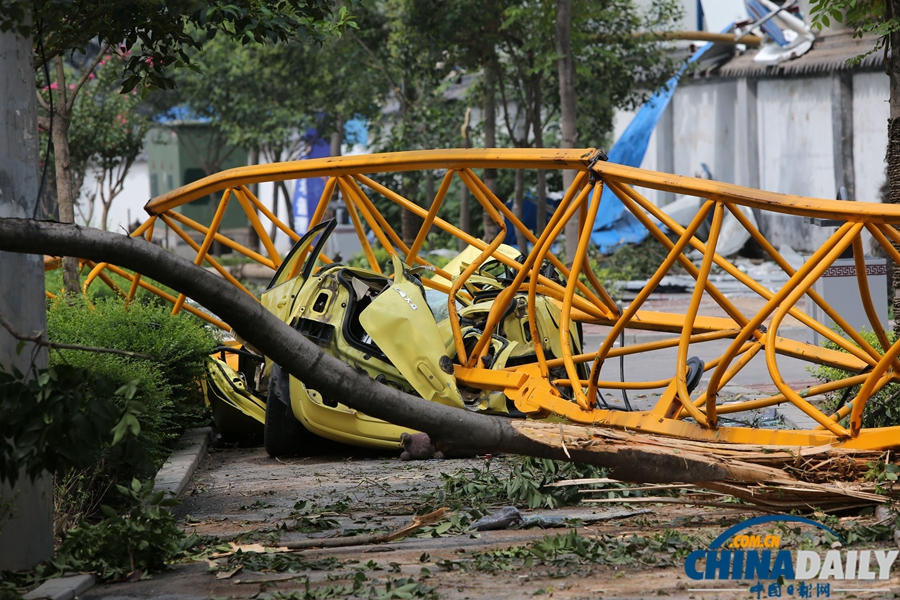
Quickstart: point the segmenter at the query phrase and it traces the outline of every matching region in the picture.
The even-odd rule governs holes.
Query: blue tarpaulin
[[[695,52],[678,73],[674,76],[641,107],[619,139],[608,154],[609,162],[629,166],[640,167],[647,149],[651,135],[676,89],[679,79],[689,64],[699,59],[712,44],[708,43]],[[616,246],[627,243],[638,243],[644,240],[648,233],[647,229],[626,209],[612,191],[604,188],[591,237],[592,242],[597,245],[602,253],[606,253]]]

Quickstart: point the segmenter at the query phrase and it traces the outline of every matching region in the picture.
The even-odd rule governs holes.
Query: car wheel
[[[279,366],[274,365],[268,389],[267,396],[264,432],[264,444],[266,451],[271,457],[304,455],[310,453],[310,448],[315,445],[310,443],[316,436],[307,430],[295,417],[290,405],[289,376],[281,370]]]

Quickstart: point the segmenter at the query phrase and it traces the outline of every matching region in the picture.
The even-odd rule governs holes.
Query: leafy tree
[[[85,224],[92,224],[97,200],[100,204],[100,228],[108,230],[108,214],[113,201],[123,190],[125,178],[142,150],[148,122],[138,109],[140,98],[135,90],[126,94],[119,93],[118,81],[121,58],[115,55],[107,55],[98,65],[96,76],[89,81],[75,103],[69,137],[71,156],[80,158],[72,162],[80,167],[80,174],[73,168],[73,188],[80,191],[86,170],[93,171],[95,183],[85,194],[84,201],[77,204],[77,208]]]
[[[311,142],[337,131],[343,136],[343,123],[354,117],[372,118],[377,115],[386,95],[386,87],[379,78],[367,82],[367,72],[360,59],[362,51],[356,42],[346,37],[330,40],[319,46],[294,42],[278,46],[242,45],[236,41],[220,37],[207,44],[202,52],[193,59],[199,71],[182,70],[176,77],[177,89],[168,102],[188,108],[191,117],[208,121],[219,143],[255,149],[269,162],[298,159],[305,154]],[[280,181],[274,188],[273,212],[278,213],[279,195],[283,196],[287,208],[288,220],[292,220],[291,198],[285,183]],[[218,165],[197,156],[208,175],[219,170]]]
[[[47,82],[53,67],[57,84],[46,107],[51,117],[39,119],[41,127],[52,132],[60,217],[63,222],[74,222],[76,191],[72,185],[69,134],[76,99],[99,63],[109,51],[123,56],[121,75],[123,93],[140,87],[142,91],[171,88],[175,84],[168,70],[175,66],[193,66],[189,50],[198,50],[218,33],[246,44],[298,41],[321,41],[338,33],[353,20],[345,6],[338,8],[336,0],[235,0],[231,2],[195,2],[188,0],[175,0],[163,3],[133,2],[129,0],[0,0],[0,31],[16,28],[21,35],[35,37],[35,70],[43,70]],[[66,76],[65,60],[77,52],[84,55],[95,39],[102,49],[92,57],[74,78]],[[68,258],[64,263],[64,278],[67,290],[78,293],[77,261]]]
[[[656,0],[642,11],[630,0],[605,0],[597,2],[579,0],[543,1],[533,3],[518,3],[504,9],[499,33],[501,48],[500,87],[507,133],[516,146],[545,146],[545,136],[557,140],[564,148],[582,145],[603,146],[609,140],[615,108],[633,108],[670,77],[676,67],[668,48],[633,35],[634,32],[670,28],[682,16],[678,4],[670,0]],[[537,174],[538,230],[542,229],[545,212],[546,182],[543,172]],[[521,207],[522,184],[516,181],[516,207]],[[575,249],[567,249],[567,256],[571,256]],[[511,115],[512,106],[517,112]]]
[[[812,0],[810,8],[813,27],[819,28],[830,27],[832,19],[839,23],[844,22],[852,29],[856,38],[866,35],[876,35],[875,44],[869,52],[852,60],[859,61],[866,55],[883,49],[885,53],[885,71],[889,78],[890,94],[889,104],[890,112],[888,123],[888,144],[886,156],[890,203],[900,203],[900,52],[900,0]],[[900,265],[893,268],[894,299],[893,304],[894,314],[900,314]],[[895,335],[900,335],[900,319],[897,319],[894,328]]]

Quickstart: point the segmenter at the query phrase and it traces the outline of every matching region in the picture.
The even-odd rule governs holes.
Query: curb
[[[184,431],[178,443],[178,447],[160,469],[156,476],[154,490],[167,492],[176,497],[183,492],[200,462],[206,453],[209,442],[212,438],[213,432],[211,426]]]
[[[53,578],[46,581],[37,588],[23,596],[24,600],[37,600],[41,599],[56,600],[73,600],[93,586],[95,582],[94,576],[90,574],[77,574],[75,575],[65,576]]]

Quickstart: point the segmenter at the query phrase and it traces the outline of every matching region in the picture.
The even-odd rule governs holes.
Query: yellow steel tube
[[[454,171],[448,169],[443,178],[440,186],[422,225],[411,247],[407,253],[406,259],[406,263],[411,266],[423,244],[427,235],[440,208],[452,181]]]
[[[818,422],[840,437],[847,435],[846,430],[835,422],[829,420],[827,416],[791,389],[784,381],[778,369],[774,343],[778,327],[791,306],[797,302],[814,282],[852,242],[853,239],[863,227],[863,223],[855,223],[838,229],[844,233],[834,246],[808,273],[796,282],[779,307],[775,310],[767,333],[766,362],[774,384],[788,400]]]
[[[853,241],[853,250],[859,290],[864,309],[875,334],[881,345],[882,351],[886,351],[891,345],[891,344],[879,319],[873,303],[869,288],[865,260],[865,255],[862,243],[861,236],[856,236]],[[894,371],[900,373],[900,364],[895,360],[892,366]]]
[[[872,364],[878,359],[865,350],[867,344],[862,344],[862,349],[846,342],[846,340],[827,327],[810,317],[795,307],[791,307],[790,315],[855,356]],[[732,263],[719,256],[715,256],[716,264],[737,280],[765,299],[771,299],[773,294],[768,290],[739,270]],[[635,191],[628,188],[633,193],[629,196],[643,208],[676,233],[683,231],[682,227]],[[716,289],[716,301],[734,318],[732,311],[737,311]],[[821,300],[820,305],[837,323],[844,323],[843,319]],[[702,253],[706,253],[706,245],[694,238],[690,244]],[[696,268],[685,259],[682,263],[689,272]],[[738,323],[745,323],[745,317],[741,316]],[[737,218],[740,211],[732,211]],[[773,258],[779,257],[776,252]],[[633,211],[637,217],[639,212]],[[822,299],[813,293],[817,298]]]
[[[713,201],[707,201],[700,209],[691,222],[686,231],[669,252],[666,258],[648,282],[615,323],[597,353],[591,373],[591,381],[597,380],[601,368],[607,354],[620,333],[631,320],[637,311],[659,282],[665,275],[676,261],[687,244],[689,239],[700,226],[713,206]],[[587,394],[592,397],[595,392],[595,387],[592,383]]]
[[[714,209],[712,223],[707,244],[707,251],[702,261],[685,319],[685,323],[681,336],[681,343],[678,347],[676,367],[676,376],[677,396],[689,413],[697,419],[693,412],[698,410],[691,402],[686,382],[687,374],[687,355],[689,348],[689,339],[693,329],[693,324],[697,316],[715,254],[715,250],[722,224],[724,213],[723,203],[717,202]],[[713,392],[707,402],[706,420],[710,428],[716,428],[715,403],[715,396]]]
[[[354,191],[356,198],[360,200],[359,208],[367,222],[373,227],[377,236],[378,230],[373,223],[377,224],[393,243],[396,248],[401,252],[408,254],[411,249],[405,245],[402,239],[390,225],[377,209],[372,201],[368,197],[354,178],[345,178]],[[450,274],[418,256],[416,256],[414,260],[417,264],[426,266],[434,270],[434,272],[449,281],[454,277]]]
[[[237,187],[234,192],[246,215],[256,233],[258,238],[265,248],[273,264],[277,266],[281,266],[281,258],[273,242],[266,231],[254,208],[253,204],[244,193],[243,189]],[[218,224],[211,229],[218,230]]]
[[[227,332],[231,329],[227,324],[203,312],[186,303],[182,308],[188,312],[195,315]],[[177,301],[175,297],[160,289],[141,280],[139,284],[141,287],[174,304]],[[127,279],[131,280],[131,275],[125,271],[113,265],[108,265],[107,268],[115,274]]]
[[[377,273],[382,273],[381,269],[369,243],[356,210],[356,202],[346,183],[340,178],[337,183],[344,197],[345,204],[348,210],[351,220],[371,269]]]
[[[850,427],[851,433],[855,438],[861,430],[861,417],[864,409],[871,394],[891,380],[891,376],[884,377],[883,381],[875,381],[881,379],[887,370],[900,355],[900,341],[897,341],[887,350],[882,359],[873,369],[852,402],[852,409],[850,413]],[[876,383],[881,383],[879,384],[876,389]]]
[[[406,253],[410,250],[403,242],[401,238],[393,229],[380,213],[353,177],[343,177],[342,180],[346,181],[347,185],[353,192],[358,202],[358,207],[366,221],[369,225],[382,244],[388,251],[393,253],[393,245],[402,252]]]
[[[665,249],[670,250],[674,244],[640,208],[647,200],[632,188],[612,182],[609,187],[621,201],[649,231]],[[739,326],[743,326],[747,321],[747,317],[713,284],[707,280],[705,284],[705,290],[713,299],[735,322]],[[699,275],[699,270],[685,255],[680,255],[677,262],[696,280]],[[688,243],[696,248],[700,240],[692,236]],[[684,229],[678,225],[678,229],[670,227],[671,230],[680,235],[684,235]],[[719,257],[713,254],[713,259],[718,265]],[[705,246],[702,254],[706,255]],[[676,227],[677,223],[672,222]]]
[[[235,251],[257,262],[274,270],[278,267],[268,258],[216,232],[214,240]],[[165,213],[174,221],[178,222],[204,235],[208,234],[209,228],[175,211],[170,211]]]
[[[311,219],[309,223],[309,229],[311,229],[320,223],[323,219],[334,193],[337,182],[337,177],[329,177],[326,182],[322,194]]]
[[[127,296],[125,302],[126,307],[132,302],[135,296],[141,276],[141,273],[135,273],[135,276],[132,282]],[[153,221],[147,229],[146,234],[146,239],[148,242],[152,242],[153,230],[154,232],[155,217],[150,220]]]
[[[354,175],[355,179],[391,200],[405,209],[409,210],[421,218],[425,218],[427,211],[386,187],[362,175]],[[435,218],[435,225],[478,249],[483,250],[488,247],[487,243],[464,232],[440,218]],[[575,301],[577,308],[597,318],[608,318],[608,313],[601,311],[594,305],[579,297]],[[493,258],[514,269],[521,269],[521,264],[502,253],[497,253]],[[539,280],[551,289],[557,290],[560,296],[563,292],[563,288],[542,275]],[[446,278],[451,278],[442,274]]]
[[[211,256],[207,256],[205,260],[209,262],[211,266],[231,284],[240,290],[255,298],[255,296],[248,290],[216,260]],[[166,225],[171,229],[194,250],[199,252],[201,247],[175,223],[164,213],[160,215]],[[140,274],[136,274],[136,279],[140,279]],[[133,283],[134,288],[138,283]]]
[[[722,387],[726,384],[754,358],[764,346],[762,341],[746,342],[741,348],[738,353],[740,357],[729,369],[724,375],[721,382]],[[710,397],[710,391],[708,387],[707,391],[700,395],[693,403],[696,407],[700,408],[707,404]],[[717,366],[721,362],[722,356],[704,364],[704,372]],[[676,418],[684,418],[684,411],[680,411]],[[719,405],[716,403],[717,411]]]
[[[564,214],[564,210],[557,210],[552,217],[539,238],[533,245],[526,260],[518,270],[512,283],[498,295],[492,306],[483,329],[484,334],[478,341],[473,351],[473,355],[481,357],[487,349],[492,334],[506,308],[519,289],[532,268],[541,250],[547,243],[556,224]],[[575,180],[566,193],[560,203],[560,207],[567,207],[588,176],[585,172],[579,172],[576,176]]]
[[[586,273],[590,271],[589,281],[596,281],[597,291],[604,299],[600,298],[580,281],[575,278],[577,288],[587,299],[593,305],[607,313],[611,317],[618,314],[618,308],[591,271],[586,256],[584,262],[587,266],[581,265]],[[533,244],[537,243],[538,239],[518,218],[506,205],[497,198],[484,182],[479,179],[470,168],[465,170],[482,191],[514,226],[525,235],[526,239]],[[570,276],[568,267],[552,253],[546,257],[568,280]]]
[[[82,292],[87,295],[87,289],[98,276],[108,265],[108,263],[102,262],[95,265],[88,274],[82,287]],[[130,234],[130,237],[136,237],[145,233],[148,229],[152,227],[156,220],[156,216],[151,216],[148,220],[141,224],[135,231]],[[118,289],[119,296],[126,297],[125,293]]]
[[[214,215],[208,231],[204,239],[197,256],[194,261],[194,265],[201,265],[206,256],[214,238],[214,234],[218,229],[226,211],[231,193],[231,188],[225,191]],[[178,297],[174,304],[172,314],[177,316],[185,302],[186,296],[182,292]]]
[[[528,290],[528,306],[529,326],[533,344],[541,376],[548,377],[549,370],[543,348],[543,339],[542,334],[538,327],[536,312],[536,297],[538,290],[538,275],[545,256],[550,252],[550,243],[545,243],[541,245],[535,245],[530,254],[529,258],[534,257]],[[577,210],[580,204],[585,202],[592,186],[584,186],[567,207],[561,202],[551,219],[552,229],[549,223],[541,237],[547,236],[546,240],[556,239]],[[562,215],[557,219],[557,214]],[[566,197],[571,198],[568,193]]]
[[[844,338],[798,309],[792,307],[791,315],[810,327],[830,341],[858,357],[863,357],[865,353],[877,360],[877,357],[873,349],[865,351],[860,348],[872,347],[830,306],[824,300],[813,288],[806,293],[840,328],[851,332],[850,337],[859,344],[862,340],[859,348],[850,344]],[[731,205],[727,205],[729,209],[755,240],[785,272],[789,277],[796,272],[790,265],[752,224],[742,212]],[[764,290],[769,294],[768,290]]]
[[[301,236],[294,231],[284,223],[253,194],[246,185],[242,185],[234,189],[243,192],[245,198],[256,207],[279,229],[295,242],[300,240]],[[265,236],[270,239],[268,235]]]
[[[579,273],[582,262],[586,260],[588,243],[590,239],[589,231],[582,230],[572,262],[572,267],[567,282],[560,319],[559,330],[562,355],[566,371],[570,380],[576,381],[579,379],[576,365],[572,359],[571,337],[569,332],[570,314]],[[601,194],[597,192],[597,186],[590,186],[594,191],[593,197],[586,214],[586,220],[580,217],[587,199],[579,203],[579,216],[582,223],[588,222],[593,223],[599,207]],[[576,400],[583,409],[592,409],[594,404],[593,400],[588,400],[580,386],[572,386]]]
[[[791,289],[806,277],[814,268],[842,238],[852,225],[848,223],[837,230],[789,280],[779,291],[770,298],[764,306],[742,329],[741,333],[732,343],[729,348],[723,356],[723,360],[714,372],[708,385],[713,389],[719,389],[721,379],[729,364],[736,354],[742,340],[748,339],[750,335],[755,335],[759,327],[774,309],[781,304],[784,299],[790,293]]]
[[[477,256],[453,282],[448,300],[448,305],[451,328],[453,332],[459,362],[468,367],[475,367],[478,359],[477,355],[468,357],[464,346],[455,299],[457,294],[465,282],[483,263],[486,259],[492,255],[505,239],[506,229],[505,223],[486,197],[481,192],[477,186],[472,185],[466,172],[462,171],[459,176],[463,182],[472,192],[477,201],[481,204],[489,216],[498,227],[498,233],[492,243]]]

